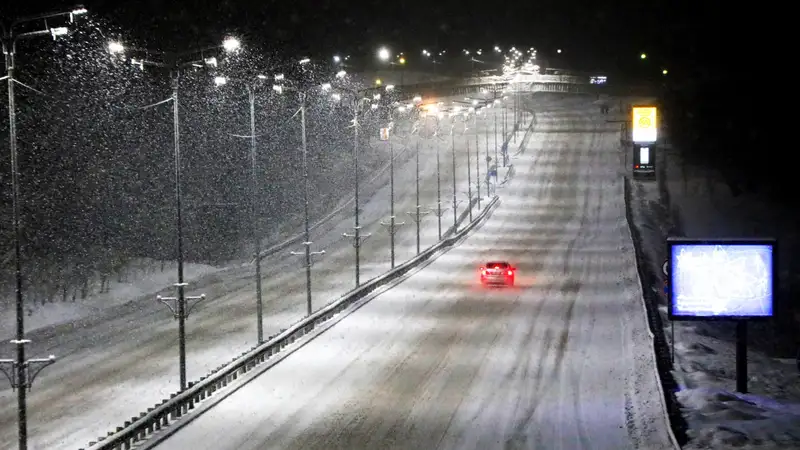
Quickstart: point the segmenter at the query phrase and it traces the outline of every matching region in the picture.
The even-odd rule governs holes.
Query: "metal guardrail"
[[[132,418],[119,427],[80,450],[130,450],[172,424],[236,380],[270,359],[304,336],[342,312],[380,287],[406,274],[417,266],[431,258],[444,249],[453,246],[487,218],[499,202],[499,197],[495,196],[478,216],[464,228],[424,251],[414,258],[398,266],[394,269],[367,282],[280,333],[269,338],[267,342],[244,353],[229,363],[220,366],[196,382],[191,382],[185,391],[173,394],[167,399]],[[461,215],[466,218],[466,209]]]

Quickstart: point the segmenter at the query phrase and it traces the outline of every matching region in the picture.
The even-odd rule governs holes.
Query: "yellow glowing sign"
[[[632,128],[632,138],[634,143],[651,143],[657,141],[657,107],[633,107]]]

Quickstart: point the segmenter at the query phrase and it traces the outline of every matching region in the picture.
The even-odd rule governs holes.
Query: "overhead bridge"
[[[512,77],[504,77],[496,76],[459,79],[412,84],[396,87],[401,100],[412,100],[415,96],[428,97],[440,97],[481,94],[491,94],[495,97],[499,97],[505,92],[549,92],[582,94],[595,92],[597,85],[591,84],[589,77],[565,75],[519,74]],[[377,93],[381,88],[375,87],[371,90]]]

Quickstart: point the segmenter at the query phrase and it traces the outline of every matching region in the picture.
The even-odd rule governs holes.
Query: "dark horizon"
[[[102,17],[137,41],[166,48],[186,48],[219,40],[224,34],[236,34],[244,40],[272,51],[327,57],[336,53],[371,55],[381,44],[412,54],[410,64],[421,49],[438,47],[453,51],[461,48],[534,46],[543,57],[552,57],[575,68],[623,72],[645,76],[657,75],[666,67],[674,79],[706,72],[724,73],[738,63],[734,58],[741,53],[743,35],[732,18],[737,12],[729,12],[722,20],[717,2],[698,4],[687,2],[620,3],[613,5],[601,5],[590,2],[491,2],[458,2],[451,0],[435,2],[407,1],[400,3],[373,1],[338,3],[327,1],[260,2],[231,0],[217,4],[195,1],[170,2],[159,0],[123,3],[104,0],[88,0],[81,3],[96,17]],[[37,0],[7,7],[1,15],[11,17],[69,7],[80,2]],[[643,63],[637,56],[644,51],[649,59]]]

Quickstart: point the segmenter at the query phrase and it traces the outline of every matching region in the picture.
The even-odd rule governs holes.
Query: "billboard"
[[[715,239],[705,240],[670,238],[667,242],[669,275],[668,292],[670,320],[747,319],[772,317],[777,284],[776,255],[776,241],[769,239]]]
[[[657,141],[657,107],[648,106],[646,107],[633,107],[632,128],[632,139],[634,143],[652,143]]]

